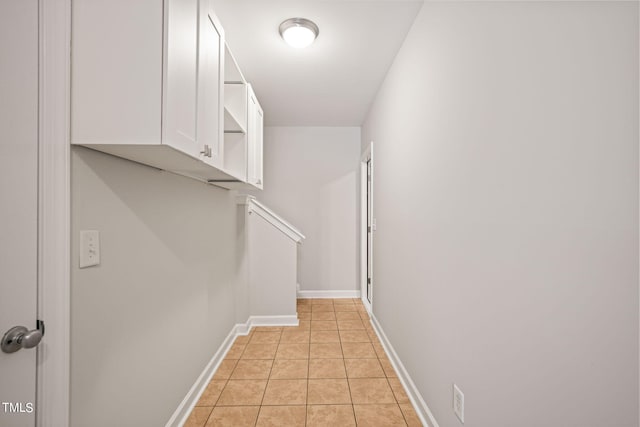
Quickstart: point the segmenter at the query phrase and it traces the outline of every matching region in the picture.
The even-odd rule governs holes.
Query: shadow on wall
[[[203,283],[220,282],[222,272],[224,282],[233,283],[233,273],[235,233],[235,199],[229,191],[172,174],[83,148],[75,148],[74,152],[84,163],[88,169],[109,191],[109,205],[106,198],[100,199],[97,193],[95,203],[78,201],[87,221],[101,218],[112,221],[117,228],[117,221],[131,222],[132,229],[116,228],[113,243],[115,252],[131,255],[122,258],[124,269],[146,269],[162,272],[165,268],[152,257],[147,257],[144,244],[154,244],[154,251],[160,251],[188,270],[200,270],[197,279]],[[183,282],[182,276],[178,275],[176,283]],[[90,188],[86,188],[87,193],[94,191]],[[81,188],[83,183],[74,183]]]
[[[216,205],[235,203],[234,199],[227,190],[178,176],[174,174],[145,166],[83,148],[75,148],[74,152],[96,176],[128,210],[130,214],[134,215],[142,226],[150,231],[168,251],[185,261],[208,249],[213,250],[214,260],[220,260],[220,266],[224,265],[225,258],[231,259],[228,248],[216,246],[202,239],[194,241],[188,233],[194,224],[200,224],[203,233],[210,232],[219,239],[230,235],[229,230],[221,225],[228,221],[229,213],[222,209],[216,209]],[[216,202],[207,212],[191,206],[192,200],[204,197]],[[100,210],[109,207],[100,205]],[[206,204],[204,199],[201,204]]]
[[[100,230],[101,265],[80,270],[75,262],[72,266],[72,425],[129,425],[133,419],[140,425],[164,425],[234,324],[235,245],[235,199],[228,191],[81,147],[72,149],[72,260],[78,260],[78,230],[91,229]],[[107,411],[114,416],[102,424],[95,422]],[[188,344],[188,351],[181,345],[169,345],[177,339]],[[136,401],[136,408],[128,409],[131,401]]]

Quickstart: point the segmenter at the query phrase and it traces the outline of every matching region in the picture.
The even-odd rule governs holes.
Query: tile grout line
[[[409,426],[408,425],[407,419],[401,407],[395,392],[390,382],[389,377],[387,373],[382,366],[380,355],[375,350],[374,346],[374,351],[376,354],[379,365],[380,364],[383,371],[384,377],[388,385],[391,390],[392,396],[394,397],[395,403],[402,416],[405,426]],[[388,361],[389,357],[383,347],[383,353]],[[373,345],[373,340],[372,343]]]
[[[277,354],[281,342],[283,330],[282,327],[279,332],[279,336],[278,341],[276,344],[276,350],[273,356],[271,367],[269,370],[269,373],[267,377],[267,382],[265,386],[260,404],[258,407],[258,413],[255,422],[254,427],[257,426],[258,421],[262,412],[263,405],[267,390],[269,385],[271,373],[273,369],[275,362]]]
[[[207,418],[202,425],[202,426],[206,426],[207,423],[211,417],[216,406],[216,404],[220,397],[222,393],[222,392],[226,386],[231,375],[230,373],[229,378],[225,379],[225,384],[220,393],[220,394],[216,400],[211,408],[211,410],[208,415]],[[212,381],[213,381],[213,376],[211,380],[207,386],[207,388]],[[237,361],[236,364],[233,369],[232,372],[234,371],[236,366],[237,366]],[[201,398],[196,403],[196,407],[199,402]],[[195,406],[192,411],[195,410]],[[234,340],[234,345],[235,343],[235,338]],[[215,372],[214,375],[215,377]]]
[[[206,425],[213,414],[213,412],[217,406],[221,396],[229,382],[231,377],[237,366],[240,359],[237,359],[233,369],[229,375],[229,377],[225,379],[225,383],[220,392],[220,393],[213,404],[212,409],[203,426],[207,426]],[[243,351],[240,355],[240,358],[245,350],[248,343],[244,345]],[[235,337],[232,346],[236,344],[237,341],[237,337]],[[226,358],[222,360],[224,361],[226,359]],[[213,376],[212,379],[213,382]],[[215,372],[214,375],[215,377]]]
[[[206,425],[211,417],[213,413],[213,411],[215,408],[215,406],[213,406],[210,411],[208,416],[207,417],[207,418],[202,425],[202,426],[206,426]],[[195,411],[195,408],[194,409]]]
[[[346,368],[345,357],[343,346],[342,335],[341,335],[337,320],[337,313],[336,315],[336,325],[338,329],[338,336],[341,350],[342,354],[342,361],[345,371],[345,375],[347,384],[349,391],[349,395],[351,403],[352,414],[355,425],[357,426],[357,421],[355,413],[355,407],[352,394],[351,387],[349,380],[349,376]],[[335,310],[335,305],[334,308]]]

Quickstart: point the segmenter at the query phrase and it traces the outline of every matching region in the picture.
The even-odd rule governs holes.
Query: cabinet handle
[[[206,145],[204,145],[204,151],[202,151],[199,153],[206,157],[212,157],[212,150],[210,146]]]

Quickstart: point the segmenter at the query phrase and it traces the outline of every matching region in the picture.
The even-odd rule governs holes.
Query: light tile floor
[[[300,325],[296,327],[255,327],[248,335],[237,338],[186,422],[185,427],[242,426],[328,426],[332,427],[355,426],[422,426],[369,321],[369,316],[359,299],[301,299],[296,303]]]

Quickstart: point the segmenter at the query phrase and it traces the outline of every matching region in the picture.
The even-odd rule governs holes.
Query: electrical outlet
[[[84,268],[101,264],[100,263],[100,252],[99,231],[95,230],[80,230],[80,258],[79,267]]]
[[[455,414],[464,425],[464,395],[457,385],[453,383],[453,409]]]

